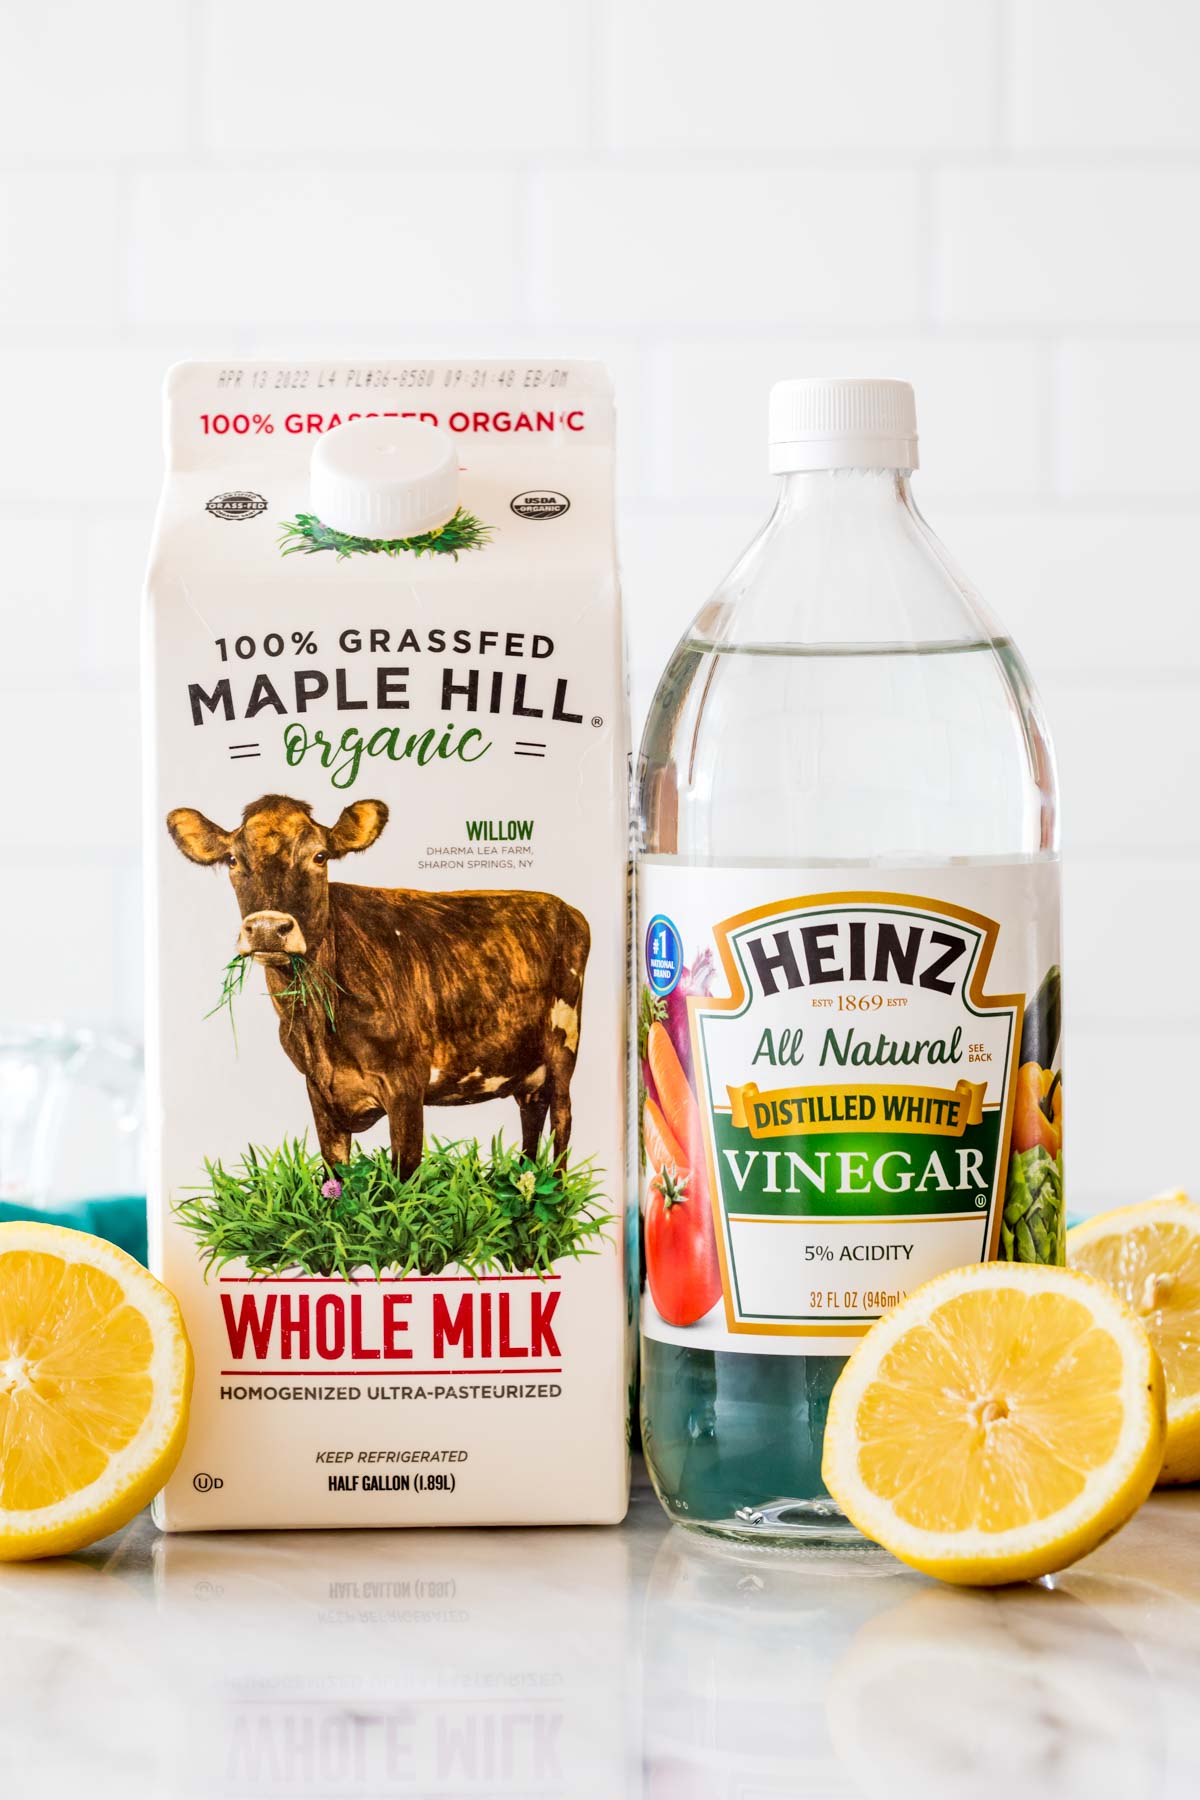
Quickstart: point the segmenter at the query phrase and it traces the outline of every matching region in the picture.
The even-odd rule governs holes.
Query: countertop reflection
[[[610,1800],[767,1800],[768,1795],[914,1800],[1191,1800],[1200,1778],[1200,1492],[1156,1496],[1126,1532],[1055,1583],[984,1595],[948,1590],[906,1571],[881,1552],[802,1557],[725,1550],[671,1529],[646,1487],[639,1486],[625,1527],[581,1530],[158,1536],[147,1519],[75,1559],[0,1568],[0,1767],[6,1795],[159,1798],[175,1796],[595,1796]]]

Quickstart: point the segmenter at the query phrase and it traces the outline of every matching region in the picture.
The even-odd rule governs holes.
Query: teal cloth
[[[68,1203],[53,1211],[42,1211],[0,1202],[0,1222],[31,1221],[56,1225],[87,1232],[112,1242],[144,1264],[147,1260],[146,1197],[118,1195]]]

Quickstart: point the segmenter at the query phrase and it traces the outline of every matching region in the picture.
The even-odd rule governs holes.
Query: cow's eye
[[[238,867],[238,862],[236,856],[230,853],[226,858],[227,865],[232,871]]]
[[[315,865],[322,866],[326,864],[328,860],[328,854],[323,851],[319,851],[314,854],[313,860]]]

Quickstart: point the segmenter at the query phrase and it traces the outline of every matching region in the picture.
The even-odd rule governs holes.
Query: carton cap
[[[446,524],[458,507],[458,460],[454,442],[437,427],[419,420],[375,417],[348,421],[323,434],[313,449],[310,473],[310,500],[313,512],[327,528],[350,535],[384,541],[414,537]]]

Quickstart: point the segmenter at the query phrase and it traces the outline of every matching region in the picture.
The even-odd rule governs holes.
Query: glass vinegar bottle
[[[643,1234],[641,1409],[646,1460],[663,1505],[681,1523],[742,1538],[856,1540],[820,1479],[827,1400],[846,1356],[873,1319],[931,1274],[994,1256],[1063,1260],[1057,803],[1052,748],[1025,668],[916,510],[909,481],[917,460],[914,394],[900,381],[787,381],[771,392],[771,466],[781,480],[773,513],[674,651],[649,710],[635,778],[638,1144]],[[1021,1082],[1037,1085],[1037,1122],[1018,1105]]]

